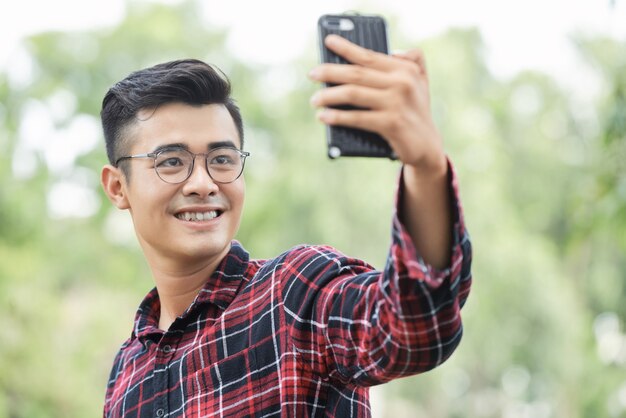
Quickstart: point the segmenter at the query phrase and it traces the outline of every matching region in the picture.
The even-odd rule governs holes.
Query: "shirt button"
[[[159,417],[159,418],[164,416],[165,412],[166,411],[162,408],[159,408],[156,412],[156,416]]]
[[[172,353],[170,352],[174,351],[172,347],[169,345],[165,345],[163,348],[163,352],[167,354]]]

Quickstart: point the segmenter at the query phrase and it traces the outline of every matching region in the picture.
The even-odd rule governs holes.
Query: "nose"
[[[208,173],[205,161],[206,156],[201,154],[195,156],[192,171],[190,177],[184,182],[183,193],[187,195],[197,195],[201,197],[208,196],[216,193],[219,191],[219,187],[217,183],[215,183]],[[198,159],[199,157],[199,161],[195,161]]]

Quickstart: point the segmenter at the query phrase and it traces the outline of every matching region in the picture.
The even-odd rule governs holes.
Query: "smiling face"
[[[178,184],[169,184],[160,179],[154,169],[153,158],[142,158],[127,160],[120,163],[130,165],[127,169],[129,176],[125,176],[121,169],[110,166],[103,168],[102,181],[107,195],[116,206],[130,211],[138,239],[149,262],[167,259],[171,261],[187,263],[218,261],[225,256],[238,229],[244,203],[245,185],[243,175],[233,182],[226,184],[215,183],[207,172],[202,156],[198,156],[193,171],[188,179]],[[194,153],[206,153],[217,145],[230,144],[235,147],[240,148],[240,141],[237,129],[226,107],[219,104],[195,106],[179,103],[170,103],[158,107],[156,111],[143,111],[139,113],[137,122],[129,129],[130,141],[129,155],[150,153],[173,144],[183,147]]]

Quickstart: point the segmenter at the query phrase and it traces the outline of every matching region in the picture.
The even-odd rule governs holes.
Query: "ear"
[[[129,209],[130,207],[129,201],[126,194],[126,179],[120,169],[111,165],[106,165],[102,168],[101,177],[101,181],[104,191],[111,202],[119,209]]]

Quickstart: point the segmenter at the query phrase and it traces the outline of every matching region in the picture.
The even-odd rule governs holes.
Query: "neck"
[[[194,263],[189,260],[184,261],[167,259],[156,257],[147,257],[150,265],[158,292],[161,307],[160,311],[159,328],[166,331],[177,317],[181,315],[189,307],[211,276],[225,255],[225,253],[217,257],[205,258],[201,261]]]

